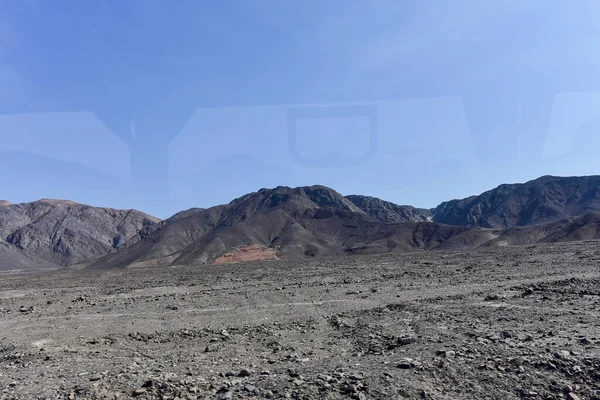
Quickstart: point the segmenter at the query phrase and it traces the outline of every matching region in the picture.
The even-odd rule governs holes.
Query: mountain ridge
[[[136,210],[121,210],[110,208],[94,207],[67,200],[41,199],[33,202],[0,205],[0,216],[0,269],[8,269],[13,263],[22,264],[20,259],[34,259],[50,266],[66,266],[78,263],[91,258],[102,256],[122,246],[136,241],[142,238],[152,226],[158,223],[159,219]]]
[[[600,208],[600,176],[591,175],[587,176],[563,177],[546,175],[524,183],[500,185],[479,195],[475,195],[462,199],[456,199],[444,202],[434,209],[432,220],[441,223],[465,226],[479,226],[491,228],[505,229],[517,226],[525,226],[556,221],[574,216],[580,216]]]
[[[245,248],[245,257],[261,255],[260,248],[272,259],[329,256],[388,252],[397,253],[419,250],[446,250],[534,243],[545,241],[600,239],[600,215],[600,176],[570,177],[545,176],[523,183],[500,185],[479,195],[444,202],[434,209],[422,209],[406,205],[398,205],[372,196],[358,195],[345,196],[323,185],[265,188],[243,195],[227,203],[208,208],[193,208],[181,211],[162,221],[136,210],[121,210],[83,205],[68,200],[44,199],[29,203],[0,203],[0,268],[8,269],[8,264],[20,266],[30,263],[46,267],[77,266],[90,268],[159,266],[209,263],[215,260],[239,260],[235,252]]]

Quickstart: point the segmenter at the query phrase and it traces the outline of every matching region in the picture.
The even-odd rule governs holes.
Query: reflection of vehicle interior
[[[548,134],[543,147],[543,157],[549,157],[564,156],[576,153],[580,156],[588,155],[589,151],[596,152],[598,147],[595,145],[600,144],[600,92],[592,93],[563,93],[556,97],[550,120]]]
[[[378,139],[376,155],[363,168],[380,171],[390,168],[417,168],[422,179],[435,179],[435,170],[446,170],[438,165],[452,165],[469,173],[474,162],[495,169],[503,162],[515,162],[524,151],[534,164],[553,148],[564,148],[553,135],[565,135],[548,122],[558,112],[551,107],[556,93],[600,90],[600,80],[588,73],[584,82],[576,72],[580,66],[591,67],[596,42],[584,36],[577,47],[567,46],[568,40],[529,51],[528,35],[517,36],[510,30],[502,30],[500,38],[493,35],[490,40],[506,40],[515,45],[503,50],[501,59],[490,58],[490,41],[478,40],[512,18],[533,27],[539,38],[557,30],[555,22],[537,2],[519,4],[515,13],[489,13],[487,2],[468,4],[475,22],[471,32],[461,24],[454,40],[445,40],[449,30],[457,29],[452,18],[464,19],[458,6],[446,23],[438,26],[427,14],[413,24],[418,28],[436,27],[427,37],[420,38],[422,48],[412,47],[413,39],[401,26],[399,37],[391,37],[391,49],[380,45],[376,51],[399,53],[400,61],[394,80],[380,79],[376,71],[365,68],[345,72],[344,59],[332,66],[326,88],[310,87],[302,68],[284,73],[241,73],[240,63],[248,59],[250,47],[254,58],[267,57],[272,48],[252,46],[244,36],[264,20],[250,21],[229,33],[218,23],[199,25],[183,4],[170,7],[170,13],[159,12],[162,1],[136,8],[130,3],[108,3],[101,7],[80,5],[72,10],[54,9],[49,3],[37,2],[45,13],[26,13],[20,16],[31,28],[29,40],[38,42],[41,50],[26,59],[12,56],[10,66],[39,96],[17,96],[18,87],[4,96],[11,101],[0,101],[0,112],[9,117],[24,113],[46,113],[64,116],[63,112],[84,111],[94,113],[116,136],[90,131],[77,131],[67,138],[39,141],[42,155],[61,158],[61,147],[80,134],[97,144],[94,149],[75,148],[78,160],[67,160],[120,177],[131,175],[137,180],[151,180],[154,184],[177,181],[179,174],[199,173],[198,162],[205,167],[219,159],[234,154],[250,154],[286,174],[307,174],[291,161],[286,130],[286,104],[298,101],[310,106],[324,98],[335,98],[338,105],[351,101],[378,106]],[[327,133],[297,132],[297,140],[305,140],[302,156],[310,161],[312,147],[329,156],[331,163],[317,168],[331,168],[349,156],[337,148],[321,148],[326,141],[313,141],[310,137]],[[314,95],[279,97],[289,81],[302,82]],[[595,17],[580,11],[563,16],[567,22],[590,23]],[[240,109],[222,107],[222,98],[238,92]],[[67,29],[52,29],[57,21],[70,22],[79,29],[76,36]],[[474,77],[463,73],[466,62],[480,68],[481,74]],[[156,64],[148,63],[149,53],[165,54]],[[248,137],[231,140],[231,132],[244,130]],[[99,37],[97,26],[110,24],[112,28]],[[261,90],[265,87],[283,88],[270,96]],[[220,69],[220,77],[206,76],[211,67]],[[132,113],[136,121],[136,137],[130,135]],[[191,57],[188,48],[212,57]],[[575,42],[574,32],[561,32],[561,36]],[[93,39],[104,45],[89,50],[88,43]],[[95,151],[109,155],[104,161],[95,158]],[[332,171],[320,170],[320,176],[336,176]],[[277,102],[275,106],[249,107],[245,105],[266,104]],[[181,41],[181,47],[168,45],[175,38]],[[204,21],[211,21],[211,13],[219,10],[208,10]],[[408,36],[411,45],[399,46]],[[306,46],[287,50],[310,51]],[[456,54],[470,54],[468,61]],[[523,48],[531,59],[523,60]],[[44,64],[43,72],[33,68]],[[105,149],[101,143],[115,143]],[[160,26],[171,30],[167,36]],[[127,41],[129,49],[118,46]],[[188,120],[196,106],[195,118]],[[353,90],[345,88],[351,80]],[[226,54],[216,50],[227,48]],[[187,34],[198,30],[200,35]]]
[[[228,159],[238,176],[244,170],[248,183],[261,176],[265,177],[263,181],[292,185],[296,182],[334,184],[339,173],[350,173],[358,179],[369,181],[368,176],[374,174],[396,181],[397,171],[404,169],[418,171],[413,178],[405,178],[394,186],[402,188],[405,184],[417,189],[422,185],[430,185],[453,174],[455,178],[467,180],[478,159],[462,104],[459,98],[448,98],[391,100],[382,102],[299,105],[280,105],[253,107],[228,107],[198,108],[183,130],[169,145],[169,180],[171,188],[178,193],[185,193],[190,179],[206,190],[223,190],[223,185],[209,177],[215,176],[214,166]],[[348,140],[360,142],[359,146],[344,146],[344,132],[353,128],[347,121],[359,126]],[[239,155],[250,154],[261,162],[261,168],[254,170],[250,161],[245,168]],[[290,110],[311,109],[309,115],[296,116],[290,122]],[[305,128],[302,122],[322,120]],[[296,126],[291,137],[289,127],[292,122]],[[451,129],[452,135],[445,134],[447,129]],[[262,175],[258,170],[271,172]],[[336,152],[338,157],[329,157]]]
[[[87,171],[98,176],[111,177],[116,180],[128,180],[130,176],[129,149],[127,143],[116,136],[91,112],[57,112],[53,113],[40,113],[10,114],[0,115],[0,140],[2,144],[2,151],[14,154],[21,153],[30,160],[37,159],[41,163],[48,166],[53,165],[57,168],[56,177],[68,178],[71,170]],[[49,172],[47,168],[40,168],[39,172],[44,174]],[[23,162],[21,166],[25,168],[32,168]]]

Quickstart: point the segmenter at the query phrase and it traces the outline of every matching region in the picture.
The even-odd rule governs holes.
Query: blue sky
[[[43,197],[64,198],[95,205],[140,209],[163,218],[188,207],[209,207],[263,187],[324,184],[345,194],[364,193],[402,204],[430,207],[450,198],[465,197],[504,183],[525,181],[545,174],[566,175],[597,174],[600,115],[599,3],[595,1],[378,1],[322,0],[296,1],[228,0],[219,2],[138,0],[120,1],[0,1],[0,178],[4,184],[0,197],[14,202],[31,201]]]

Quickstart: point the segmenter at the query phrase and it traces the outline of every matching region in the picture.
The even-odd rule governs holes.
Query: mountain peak
[[[322,185],[313,185],[311,186],[302,186],[293,188],[285,186],[278,186],[271,189],[263,188],[256,192],[253,192],[238,198],[229,203],[230,205],[241,206],[247,206],[252,203],[253,211],[263,210],[294,203],[294,207],[307,208],[328,208],[359,213],[364,213],[362,210],[335,190]]]
[[[356,195],[350,195],[345,197],[352,202],[362,210],[379,221],[393,223],[418,222],[426,222],[430,220],[431,214],[430,210],[416,208],[411,206],[403,205],[398,205],[372,196]]]
[[[508,184],[500,185],[481,194],[458,200],[453,200],[440,204],[434,211],[433,221],[450,225],[473,226],[480,226],[490,228],[504,229],[516,226],[526,226],[552,222],[575,216],[581,216],[591,211],[600,209],[600,176],[561,177],[546,175],[524,183]]]
[[[0,251],[0,271],[10,267],[14,257],[8,257],[6,251],[17,252],[26,258],[40,260],[49,265],[60,266],[76,264],[84,260],[101,256],[136,242],[145,236],[160,220],[137,210],[119,210],[107,208],[87,206],[69,200],[51,199],[45,198],[34,202],[9,205],[0,208],[0,243],[5,245]]]
[[[46,203],[50,205],[81,205],[81,204],[74,201],[62,199],[43,198],[39,200],[32,203]]]

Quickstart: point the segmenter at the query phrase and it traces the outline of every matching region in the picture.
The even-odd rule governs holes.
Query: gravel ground
[[[243,399],[247,398],[352,399],[600,399],[600,242],[578,243],[513,247],[467,252],[432,252],[293,262],[281,261],[139,270],[61,271],[41,275],[0,277],[0,399]]]

